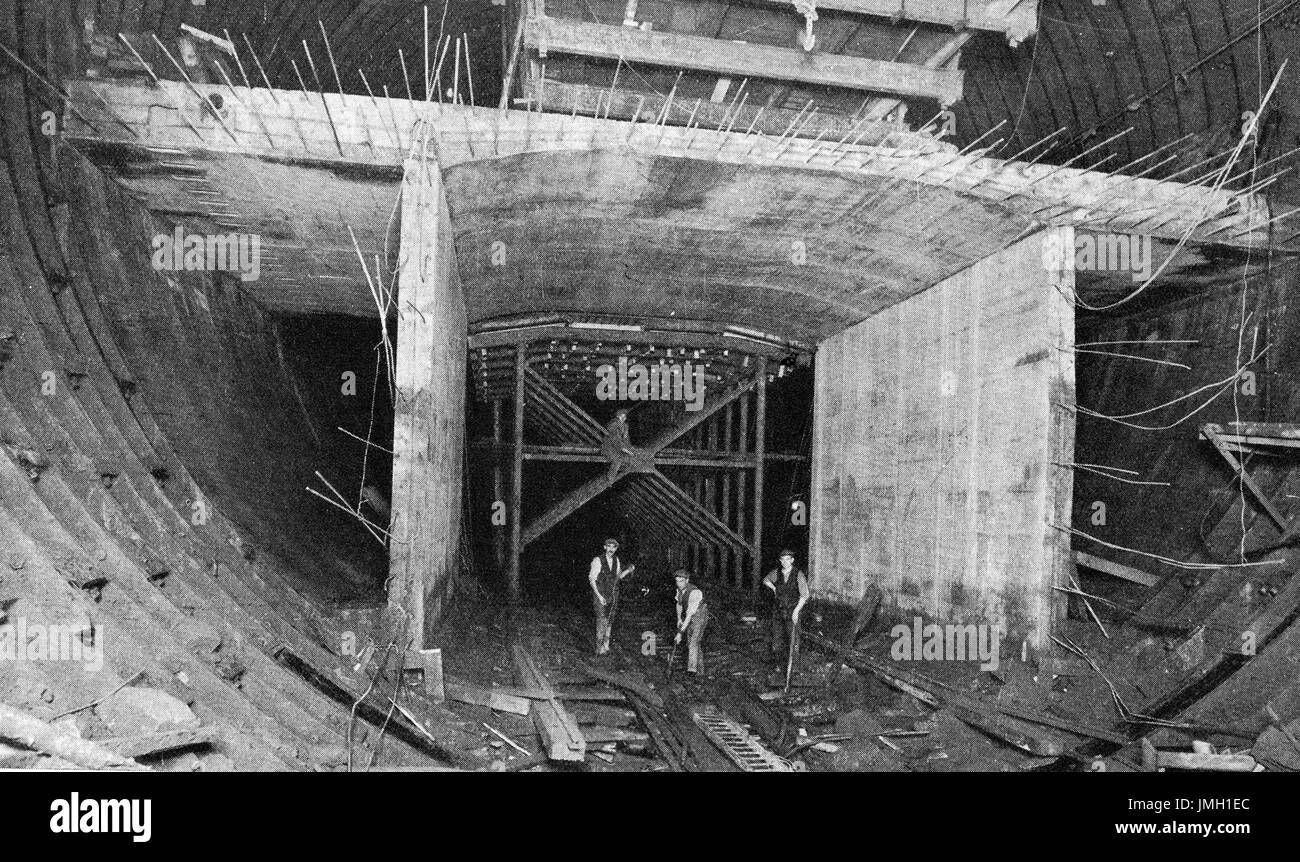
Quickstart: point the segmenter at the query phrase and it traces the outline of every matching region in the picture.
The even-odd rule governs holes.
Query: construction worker
[[[674,574],[676,586],[676,607],[677,629],[674,644],[680,644],[684,635],[688,645],[687,673],[697,674],[703,671],[703,659],[701,647],[705,629],[709,621],[708,607],[702,590],[690,582],[690,573],[684,569],[677,569]]]
[[[807,575],[794,567],[795,555],[791,550],[783,549],[779,555],[779,566],[768,573],[762,583],[773,591],[774,601],[771,635],[772,658],[781,668],[796,655],[799,647],[799,619],[802,609],[810,597]]]
[[[605,540],[603,553],[592,559],[589,571],[589,581],[591,585],[596,622],[596,656],[609,653],[612,622],[617,609],[619,582],[634,571],[635,565],[624,569],[617,554],[619,542],[612,537]]]
[[[612,482],[629,467],[629,461],[636,453],[630,442],[627,410],[620,408],[606,426],[601,445],[602,452],[609,462],[608,481]]]

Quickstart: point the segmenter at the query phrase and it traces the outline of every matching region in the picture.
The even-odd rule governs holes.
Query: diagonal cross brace
[[[614,485],[628,473],[611,476],[607,474],[592,479],[572,491],[524,529],[521,536],[521,546],[526,546],[546,533],[593,499]],[[714,399],[677,426],[665,430],[643,450],[651,456],[656,455],[674,441],[713,416],[719,410],[749,391],[758,382],[755,376]],[[526,373],[527,380],[534,385],[534,394],[543,394],[553,408],[557,408],[587,430],[599,429],[603,433],[603,427],[585,411],[538,374],[527,368]],[[746,543],[712,514],[698,504],[656,469],[652,468],[645,473],[661,479],[663,484],[678,492],[677,496],[703,517],[710,526],[718,529],[721,538],[742,548],[748,548]]]
[[[1236,458],[1228,446],[1215,430],[1207,426],[1202,428],[1202,435],[1209,440],[1222,457],[1227,461],[1246,488],[1250,490],[1261,506],[1287,538],[1292,534],[1293,528],[1245,469],[1243,464]]]

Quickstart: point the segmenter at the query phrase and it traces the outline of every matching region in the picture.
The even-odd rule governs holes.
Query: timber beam
[[[909,21],[949,27],[958,31],[968,29],[1005,33],[1013,47],[1036,32],[1038,0],[817,0],[815,5],[818,10],[887,18],[892,22]],[[789,6],[788,0],[753,0],[760,5],[775,6]]]
[[[831,140],[790,142],[777,136],[596,119],[328,93],[309,99],[302,92],[195,84],[192,91],[185,84],[162,80],[157,86],[111,81],[69,81],[70,102],[63,118],[66,140],[91,146],[108,159],[132,166],[119,180],[157,211],[191,200],[173,184],[157,185],[174,163],[215,161],[224,155],[292,166],[345,167],[350,171],[380,170],[397,177],[412,141],[409,129],[428,119],[443,171],[467,162],[538,152],[629,148],[658,156],[846,175],[944,187],[962,196],[980,199],[1039,224],[1073,224],[1100,232],[1138,234],[1187,243],[1285,251],[1300,250],[1300,239],[1274,227],[1279,217],[1262,195],[1043,164],[1030,165],[987,158],[980,149],[959,158],[954,148],[925,135],[898,130],[884,147]],[[271,237],[276,231],[274,212],[284,202],[270,194],[265,199],[242,201],[230,220],[233,227]],[[268,242],[263,254],[283,252],[283,265],[309,274],[318,268],[293,248]],[[387,208],[377,212],[362,250],[367,254],[380,251]],[[738,349],[752,350],[766,339],[727,333]],[[327,243],[345,257],[352,243],[344,231]],[[215,122],[211,96],[222,98],[223,127]],[[514,341],[535,336],[520,331],[490,336]],[[348,119],[333,127],[330,116]],[[158,103],[177,107],[159,111]]]
[[[664,449],[656,459],[656,465],[732,469],[748,469],[754,467],[756,459],[752,456],[733,451],[714,449],[699,450],[683,449]],[[608,461],[598,448],[589,446],[524,444],[524,461],[555,462],[583,462],[604,463]],[[479,440],[471,444],[477,450],[508,456],[513,452],[513,447],[506,443],[489,440]],[[766,452],[763,457],[769,462],[808,462],[808,456],[795,453],[782,453]]]
[[[750,549],[746,541],[657,470],[659,456],[668,445],[704,422],[755,386],[766,383],[766,362],[760,358],[758,368],[750,380],[706,402],[703,408],[660,434],[648,446],[639,448],[640,457],[650,463],[648,467],[594,477],[572,491],[522,530],[516,548],[521,550],[627,476],[645,476],[635,496],[645,504],[654,506],[678,520],[680,526],[692,534],[702,534],[706,542],[729,545],[741,551]],[[522,399],[526,398],[551,422],[564,428],[581,442],[594,447],[604,433],[603,426],[532,370],[520,358],[518,415],[523,416]],[[516,462],[521,463],[526,454],[520,426],[514,453]],[[580,445],[566,447],[571,455],[591,454],[599,450]],[[686,510],[695,517],[685,517]],[[525,380],[531,388],[525,391]]]
[[[728,76],[760,78],[891,94],[907,97],[935,99],[946,107],[962,98],[963,72],[859,57],[806,52],[800,49],[738,43],[726,40],[553,18],[543,15],[530,17],[525,27],[524,44],[544,59],[551,53],[562,54],[694,70]]]

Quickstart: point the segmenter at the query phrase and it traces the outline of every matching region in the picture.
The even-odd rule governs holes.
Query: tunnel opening
[[[648,488],[644,477],[633,473],[585,504],[529,546],[521,556],[521,594],[526,602],[564,601],[585,608],[590,602],[587,569],[607,536],[618,540],[624,565],[636,564],[637,585],[670,584],[672,571],[688,566],[701,582],[753,589],[753,566],[737,571],[748,563],[748,554],[719,542],[702,542],[690,533],[689,522],[699,517],[660,489]],[[767,394],[769,415],[777,419],[765,431],[765,472],[771,493],[763,500],[763,573],[774,564],[777,548],[792,548],[800,559],[807,559],[808,456],[812,416],[812,359],[805,359],[771,372]],[[665,466],[662,474],[736,533],[749,538],[753,531],[753,500],[742,487],[741,473],[752,487],[752,468]],[[508,492],[505,482],[494,486],[496,467],[480,460],[475,471],[473,528],[477,559],[497,562],[480,568],[498,595],[507,596],[506,523],[493,523],[491,503],[505,511]],[[610,471],[608,464],[536,461],[526,461],[522,477],[527,494],[521,517],[526,524],[544,515],[573,489]],[[604,427],[619,409],[629,409],[629,440],[634,448],[648,444],[653,437],[679,420],[682,412],[660,402],[602,401],[594,394],[600,377],[592,373],[586,392],[574,391],[571,401]],[[687,447],[705,451],[734,451],[730,437],[739,445],[741,413],[724,414],[684,440]],[[468,418],[470,433],[487,437],[492,425],[492,405],[473,400]],[[544,428],[525,422],[525,440],[546,437]],[[678,516],[646,509],[657,502],[682,508]]]
[[[391,525],[393,418],[392,391],[384,366],[382,330],[377,320],[340,315],[282,315],[276,320],[294,395],[319,454],[321,465],[305,478],[304,492],[312,494],[302,504],[330,530],[344,532],[349,539],[342,545],[348,556],[340,561],[355,573],[356,591],[346,598],[351,603],[383,604],[388,568],[388,535]]]

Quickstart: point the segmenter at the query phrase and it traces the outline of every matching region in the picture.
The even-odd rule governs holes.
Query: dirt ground
[[[674,622],[671,584],[641,584],[632,578],[622,591],[611,655],[594,655],[594,620],[590,606],[559,596],[546,603],[514,609],[482,602],[459,601],[443,627],[444,672],[449,678],[505,688],[519,686],[508,644],[515,633],[554,687],[604,685],[590,669],[643,686],[664,699],[662,715],[684,743],[686,769],[734,770],[740,767],[693,724],[692,715],[711,704],[743,726],[796,771],[1025,771],[1055,763],[1057,757],[1036,757],[963,722],[947,708],[936,709],[868,674],[860,673],[804,643],[785,691],[785,662],[769,656],[770,599],[745,592],[708,589],[711,620],[704,640],[705,670],[698,678],[685,673],[684,645],[669,671]],[[1037,672],[1035,665],[1004,659],[997,672],[981,671],[975,662],[900,662],[897,666],[919,671],[957,690],[1072,715],[1075,703],[1097,700],[1095,686]],[[660,771],[671,769],[630,702],[615,700],[598,704],[564,701],[586,734],[602,737],[613,724],[625,739],[589,743],[585,762],[573,765],[542,763],[530,768],[539,770]],[[531,755],[542,750],[533,719],[450,700],[446,705],[483,739],[477,754],[497,760],[497,768],[517,768],[528,762],[524,755],[487,728],[491,726]],[[804,610],[803,628],[840,642],[852,621],[853,609],[813,602]],[[889,662],[889,623],[878,621],[856,641],[857,652]],[[1085,740],[1058,732],[1069,747]]]

